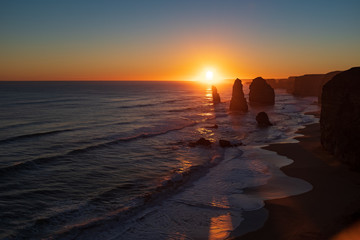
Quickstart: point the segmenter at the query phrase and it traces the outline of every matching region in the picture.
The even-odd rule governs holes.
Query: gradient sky
[[[212,69],[217,77],[225,78],[284,77],[309,73],[324,73],[334,70],[345,70],[351,67],[360,65],[360,0],[335,1],[297,0],[276,1],[268,0],[177,0],[0,0],[0,80],[81,80],[85,79],[132,80],[191,80],[201,76],[206,69]]]

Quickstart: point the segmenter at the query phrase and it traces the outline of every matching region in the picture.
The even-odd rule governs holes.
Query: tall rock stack
[[[213,103],[216,104],[220,103],[221,102],[219,93],[217,92],[217,88],[214,86],[212,86],[212,93]]]
[[[248,107],[247,102],[244,96],[243,87],[241,80],[237,78],[234,83],[233,88],[232,97],[230,103],[230,111],[235,111],[246,112],[248,111]]]
[[[274,90],[263,78],[259,77],[253,80],[250,86],[249,101],[251,104],[266,105],[274,105],[275,101],[275,95]]]
[[[338,74],[325,84],[322,90],[322,102],[320,123],[321,129],[321,143],[326,150],[333,154],[346,163],[356,169],[360,169],[360,67],[355,67]]]

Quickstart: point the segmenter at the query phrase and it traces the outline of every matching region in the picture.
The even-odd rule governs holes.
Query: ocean
[[[276,90],[276,102],[275,106],[259,107],[249,106],[249,113],[231,115],[228,111],[232,88],[231,84],[218,85],[218,89],[223,103],[213,106],[210,86],[191,82],[145,82],[137,81],[105,82],[0,82],[0,239],[223,239],[234,234],[243,234],[261,227],[267,217],[264,201],[303,193],[312,189],[310,184],[302,180],[286,176],[279,168],[291,164],[292,160],[260,148],[269,144],[295,142],[296,131],[305,125],[319,121],[313,116],[304,113],[318,110],[315,97],[297,98],[281,90]],[[257,128],[255,117],[259,111],[266,111],[274,126],[267,128]],[[189,143],[202,137],[212,141],[211,147],[190,147]],[[221,148],[218,143],[219,138],[243,145],[230,148]],[[250,190],[260,186],[268,186],[269,190],[261,193]],[[245,93],[248,98],[248,85],[244,84]]]

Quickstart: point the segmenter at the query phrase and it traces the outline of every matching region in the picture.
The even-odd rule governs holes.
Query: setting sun
[[[213,81],[213,72],[211,71],[207,71],[206,74],[206,79],[211,81],[212,79]]]

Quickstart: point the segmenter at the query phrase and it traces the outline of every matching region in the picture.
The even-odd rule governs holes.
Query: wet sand
[[[350,171],[348,167],[322,149],[320,142],[320,124],[311,124],[298,132],[305,135],[296,139],[301,142],[286,144],[273,144],[265,148],[294,160],[294,164],[281,168],[287,175],[305,180],[313,185],[313,190],[303,194],[286,198],[266,201],[265,207],[269,212],[269,217],[262,228],[256,231],[234,239],[248,240],[277,239],[291,240],[304,239],[332,239],[335,235],[336,240],[343,239],[360,239],[360,225],[355,221],[360,219],[360,173]],[[357,238],[350,238],[348,234],[350,234],[355,232]],[[257,189],[261,194],[261,188]]]

